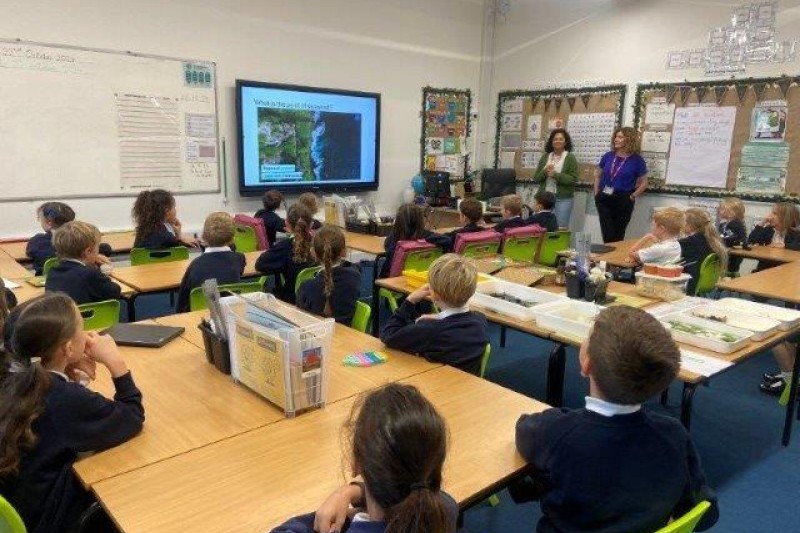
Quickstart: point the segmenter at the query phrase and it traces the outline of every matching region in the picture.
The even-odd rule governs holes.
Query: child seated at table
[[[144,419],[142,397],[112,337],[84,332],[81,314],[70,298],[62,293],[47,293],[21,304],[15,311],[15,321],[4,353],[0,365],[0,427],[5,428],[0,434],[0,492],[20,514],[28,531],[51,533],[75,531],[80,517],[93,500],[84,489],[71,470],[80,453],[106,449],[128,441],[142,430]],[[114,400],[110,400],[78,383],[78,379],[94,378],[96,365],[105,366],[111,375],[115,389]],[[6,349],[13,345],[13,354]]]
[[[186,242],[182,240],[182,225],[177,215],[175,198],[171,192],[161,189],[140,191],[132,209],[132,214],[135,224],[135,232],[134,247],[155,250],[179,246],[196,246],[196,242]]]
[[[96,226],[82,221],[73,221],[65,224],[54,232],[53,241],[60,262],[50,270],[46,279],[45,290],[49,292],[60,291],[69,295],[77,304],[81,304],[119,299],[121,295],[121,287],[99,269],[102,265],[110,263],[108,258],[99,253],[101,233]]]
[[[311,229],[315,231],[322,227],[322,222],[315,218],[316,214],[319,212],[319,199],[314,193],[308,192],[300,195],[297,202],[299,203],[307,208],[311,214],[313,218]]]
[[[193,289],[201,286],[207,279],[216,279],[219,285],[239,282],[246,266],[246,259],[244,255],[231,249],[235,232],[235,224],[233,219],[227,212],[215,212],[208,215],[205,221],[202,236],[202,240],[206,243],[206,247],[202,254],[192,261],[183,276],[177,297],[176,312],[185,312],[190,310],[190,294]]]
[[[515,194],[511,194],[502,197],[500,204],[501,208],[501,214],[503,219],[494,227],[495,231],[502,233],[507,229],[525,226],[526,222],[522,217],[523,202],[520,196]]]
[[[277,232],[285,232],[285,222],[275,211],[280,207],[283,201],[283,196],[281,192],[277,190],[269,190],[264,193],[262,201],[263,205],[263,209],[258,210],[254,216],[261,219],[264,223],[267,240],[270,246],[274,245],[277,237]]]
[[[422,239],[444,250],[448,250],[451,245],[450,238],[446,235],[438,234],[426,229],[424,213],[421,207],[408,203],[400,206],[397,211],[393,227],[384,241],[385,259],[379,277],[385,278],[389,275],[397,243],[401,241],[418,240]]]
[[[724,245],[729,248],[744,245],[747,241],[747,234],[744,220],[745,212],[745,206],[741,199],[733,197],[729,197],[721,200],[718,213],[719,217],[718,230],[719,235]],[[729,255],[727,272],[732,273],[738,273],[743,257],[737,256]]]
[[[800,250],[800,209],[791,202],[779,202],[774,205],[770,214],[761,222],[754,227],[748,238],[749,244],[764,245],[795,250]],[[779,265],[778,261],[760,260],[755,271],[759,271]]]
[[[698,503],[707,499],[712,505],[696,529],[705,530],[716,522],[718,515],[715,495],[708,485],[691,437],[678,420],[646,411],[641,404],[667,387],[675,378],[680,366],[680,350],[659,321],[644,311],[626,306],[603,309],[579,350],[580,372],[589,379],[589,394],[583,409],[552,408],[537,414],[524,415],[517,421],[516,434],[517,449],[527,462],[530,475],[512,486],[511,494],[516,502],[539,500],[543,515],[537,527],[538,532],[573,531],[655,531],[692,509]]]
[[[457,234],[462,233],[470,233],[483,231],[488,229],[481,225],[483,217],[483,206],[479,200],[472,198],[466,198],[459,203],[459,221],[461,227],[446,233],[454,245]]]
[[[629,255],[632,260],[641,263],[654,263],[669,264],[678,263],[681,259],[681,249],[678,239],[684,226],[684,215],[681,210],[673,207],[667,207],[653,213],[651,231],[639,240],[631,249]]]
[[[36,210],[37,218],[44,232],[34,235],[28,242],[26,246],[26,255],[32,259],[32,265],[37,276],[42,275],[44,264],[47,259],[57,256],[52,241],[52,231],[75,219],[75,213],[73,209],[65,203],[59,202],[45,202]]]
[[[301,308],[325,317],[334,317],[336,322],[350,326],[353,319],[360,291],[362,278],[360,268],[343,259],[346,255],[346,245],[344,232],[337,226],[325,225],[313,236],[312,251],[315,258],[323,266],[323,270],[314,278],[300,285],[297,296],[297,305]]]
[[[488,342],[486,318],[480,314],[469,310],[468,303],[475,291],[477,283],[477,271],[474,265],[463,257],[455,254],[446,254],[433,262],[428,273],[429,283],[409,294],[390,319],[381,334],[381,339],[388,347],[419,354],[430,360],[450,365],[478,376],[482,356]],[[422,304],[428,296],[441,311],[434,314],[423,314]]]
[[[546,191],[540,191],[535,194],[533,212],[526,220],[527,225],[537,224],[543,228],[548,232],[554,232],[558,230],[558,222],[556,216],[553,212],[556,202],[556,196],[552,192]]]
[[[351,533],[455,533],[458,507],[451,496],[441,489],[442,471],[447,449],[447,432],[445,420],[415,386],[392,383],[369,393],[355,405],[345,426],[352,448],[348,453],[353,474],[363,480],[351,482],[335,491],[316,512],[296,517],[273,529],[271,533],[328,533],[344,531]]]
[[[265,274],[276,274],[276,280],[274,292],[275,296],[288,303],[294,304],[296,299],[295,288],[297,277],[302,270],[315,264],[311,252],[311,244],[312,238],[311,231],[312,219],[311,214],[306,207],[296,203],[288,210],[285,222],[286,231],[290,234],[289,238],[280,240],[259,256],[255,266],[256,270]]]
[[[713,253],[717,255],[719,262],[719,273],[725,273],[727,264],[727,251],[720,239],[707,212],[700,208],[688,208],[684,215],[685,219],[684,236],[679,241],[682,259],[684,264],[684,271],[692,276],[687,286],[687,294],[693,295],[695,291],[699,278],[701,266],[706,257]]]

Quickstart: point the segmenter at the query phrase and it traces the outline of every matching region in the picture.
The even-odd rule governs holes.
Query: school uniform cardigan
[[[738,219],[720,222],[718,226],[718,230],[721,239],[725,246],[729,248],[743,245],[747,243],[747,237],[746,228],[743,221]],[[729,255],[728,262],[728,272],[738,272],[742,261],[744,257],[739,256]]]
[[[423,313],[426,302],[415,305],[406,299],[389,319],[380,336],[381,340],[389,347],[411,353],[417,353],[432,361],[450,365],[475,375],[479,374],[481,358],[488,342],[487,331],[487,320],[483,315],[470,311],[447,314],[442,318],[437,318],[417,320]]]
[[[314,261],[310,260],[298,263],[294,261],[294,238],[286,238],[278,241],[266,251],[260,255],[255,264],[256,271],[266,274],[280,274],[283,278],[276,276],[276,283],[274,292],[275,296],[286,302],[294,304],[296,299],[295,294],[295,285],[298,274],[304,269],[315,265]]]
[[[384,241],[385,259],[379,275],[380,279],[388,276],[390,271],[396,246],[398,242],[393,230],[387,236]],[[452,243],[449,236],[435,233],[428,230],[423,230],[419,238],[425,240],[429,243],[441,248],[444,252],[452,248]]]
[[[144,412],[141,393],[135,384],[130,372],[113,379],[116,392],[113,401],[74,382],[67,381],[61,374],[47,372],[50,386],[46,394],[42,413],[33,423],[32,429],[37,438],[35,446],[23,453],[18,475],[0,480],[0,491],[17,510],[30,533],[64,533],[74,527],[80,515],[91,501],[90,495],[84,491],[71,469],[79,453],[107,449],[127,441],[140,432],[144,421]]]
[[[526,226],[527,224],[526,220],[519,216],[515,216],[510,218],[502,220],[494,226],[494,230],[499,233],[503,233],[507,229]]]
[[[718,518],[716,496],[707,483],[697,452],[689,434],[678,420],[641,410],[607,417],[584,408],[572,410],[553,408],[538,414],[523,415],[516,424],[516,443],[518,451],[528,463],[530,477],[512,486],[511,495],[517,502],[539,500],[543,515],[536,529],[537,533],[553,533],[571,531],[589,531],[596,533],[657,531],[671,519],[685,514],[701,501],[708,500],[713,504],[699,524],[697,530],[708,529]]]
[[[168,229],[166,225],[163,224],[159,226],[158,231],[142,236],[137,233],[134,244],[134,248],[143,248],[153,250],[159,250],[184,245],[180,238]]]
[[[352,322],[361,288],[362,277],[360,268],[346,261],[342,261],[339,265],[332,269],[333,288],[330,297],[331,309],[336,322],[349,326]],[[297,305],[303,309],[320,316],[324,314],[325,302],[324,285],[325,287],[324,271],[321,271],[317,276],[301,285],[297,295]]]
[[[702,233],[697,232],[689,236],[677,240],[680,246],[682,259],[684,263],[684,271],[692,276],[687,285],[687,294],[693,295],[698,282],[702,263],[706,257],[714,252],[710,245]]]
[[[455,246],[455,242],[458,234],[463,233],[470,233],[484,231],[488,229],[474,222],[469,222],[461,227],[451,231],[445,234],[450,240],[450,245],[446,250],[452,251]]]
[[[537,224],[542,227],[548,232],[553,232],[557,231],[559,226],[556,215],[551,211],[542,211],[533,214],[526,220],[526,224],[529,225]]]
[[[270,246],[274,244],[276,240],[276,233],[285,231],[285,222],[280,216],[276,214],[274,210],[261,209],[256,212],[254,216],[258,218],[261,218],[264,223],[266,236]]]
[[[764,245],[770,245],[774,236],[775,230],[773,226],[768,226],[756,225],[753,229],[748,237],[749,244]],[[792,250],[800,250],[800,228],[791,228],[786,231],[784,238],[784,248]],[[780,262],[765,260],[760,260],[755,270],[759,271],[777,266],[781,264]]]
[[[571,198],[574,196],[575,184],[578,182],[579,170],[577,159],[572,152],[568,152],[564,159],[563,167],[561,172],[554,172],[553,177],[556,183],[556,198]],[[532,182],[539,185],[537,192],[545,192],[547,177],[545,171],[547,164],[549,153],[544,153],[540,158]]]
[[[246,266],[246,259],[243,254],[233,251],[227,246],[220,249],[208,249],[192,261],[183,276],[177,298],[176,309],[178,313],[189,311],[190,305],[190,294],[193,289],[201,286],[207,279],[216,279],[219,285],[239,282]]]
[[[51,269],[46,279],[45,288],[46,292],[59,291],[68,294],[78,305],[82,304],[119,299],[121,295],[121,288],[108,276],[102,272],[97,267],[85,265],[77,260],[63,259]]]
[[[56,252],[52,243],[52,231],[48,231],[34,235],[28,242],[26,246],[26,254],[32,261],[32,265],[37,276],[43,275],[44,262],[48,259],[56,256]]]

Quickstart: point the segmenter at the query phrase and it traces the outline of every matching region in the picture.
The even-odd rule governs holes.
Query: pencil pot
[[[606,297],[608,284],[608,280],[602,280],[598,282],[587,281],[585,284],[585,291],[584,297],[586,301],[595,302],[602,302]]]
[[[569,298],[576,299],[580,299],[584,298],[585,292],[585,286],[584,282],[576,272],[569,272],[565,274],[566,282],[566,293]]]
[[[207,359],[210,364],[212,364],[221,372],[228,375],[231,373],[230,354],[228,341],[220,338],[216,333],[211,330],[209,326],[201,322],[198,326],[202,334]]]

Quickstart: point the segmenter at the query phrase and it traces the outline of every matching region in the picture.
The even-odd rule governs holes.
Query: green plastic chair
[[[363,333],[367,332],[370,324],[371,314],[371,307],[363,301],[356,301],[356,310],[351,323],[352,328]]]
[[[480,258],[498,255],[500,244],[499,240],[498,242],[473,243],[467,244],[461,252],[461,255],[471,258]]]
[[[438,248],[413,251],[406,256],[402,270],[428,271],[432,263],[442,255],[442,250]],[[394,313],[399,306],[399,301],[404,295],[400,293],[396,293],[385,288],[380,288],[378,295],[379,299],[386,299],[390,312]]]
[[[299,272],[296,279],[295,288],[295,293],[297,294],[301,285],[317,276],[318,273],[322,270],[323,266],[315,266],[306,268]]]
[[[26,533],[26,528],[20,516],[9,502],[0,495],[0,532],[7,533]]]
[[[160,250],[153,250],[142,248],[132,248],[130,254],[130,261],[132,266],[157,263],[163,263],[189,259],[189,249],[183,246],[174,247]]]
[[[120,307],[120,302],[117,300],[105,300],[105,301],[83,304],[78,306],[80,312],[83,319],[83,330],[97,330],[109,328],[119,323]]]
[[[707,501],[703,501],[699,503],[691,510],[681,517],[673,521],[664,527],[656,531],[655,533],[692,533],[695,527],[702,517],[712,505]]]
[[[504,240],[503,247],[503,253],[504,257],[514,260],[530,263],[533,262],[541,241],[541,235],[530,235],[528,236],[511,236]]]
[[[712,292],[715,288],[720,276],[720,262],[718,256],[713,253],[705,257],[702,263],[699,271],[698,280],[695,290],[695,296]]]
[[[779,399],[779,404],[783,406],[787,406],[789,401],[791,378],[784,388],[782,393]]]
[[[44,262],[42,273],[42,277],[46,278],[51,269],[56,266],[60,263],[60,259],[57,257],[51,257]]]
[[[558,252],[570,248],[571,231],[558,231],[548,233],[543,236],[543,240],[536,261],[539,264],[547,266],[556,266],[558,259]]]
[[[234,244],[237,252],[245,253],[259,250],[258,249],[258,240],[254,228],[250,226],[240,225],[235,225]]]
[[[242,294],[256,292],[263,292],[266,277],[262,277],[256,281],[234,283],[219,285],[219,292],[224,296],[232,294]],[[204,310],[208,308],[208,304],[205,296],[202,287],[195,287],[190,293],[190,311]]]

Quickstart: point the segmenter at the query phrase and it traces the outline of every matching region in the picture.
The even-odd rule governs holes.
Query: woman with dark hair
[[[545,147],[545,152],[540,159],[532,182],[539,185],[537,193],[551,192],[557,197],[554,210],[559,227],[569,227],[574,200],[574,188],[579,176],[578,162],[572,151],[572,141],[567,131],[561,127],[551,131]]]
[[[632,127],[618,127],[613,134],[613,149],[605,154],[599,161],[594,180],[594,196],[599,218],[604,243],[624,240],[625,232],[633,211],[636,198],[645,192],[648,182],[646,176],[648,171],[644,160],[639,154],[640,149],[638,132]]]

